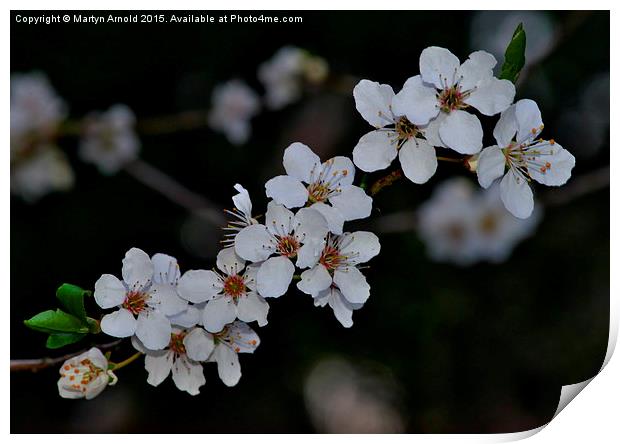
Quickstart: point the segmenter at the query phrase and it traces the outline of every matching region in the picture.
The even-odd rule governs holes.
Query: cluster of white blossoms
[[[470,164],[475,165],[478,154],[478,175],[480,183],[485,188],[506,172],[501,184],[501,197],[507,209],[518,218],[529,218],[533,209],[533,195],[529,184],[532,179],[544,185],[562,185],[568,180],[575,162],[574,157],[553,140],[545,141],[537,138],[543,127],[539,109],[532,100],[521,100],[514,105],[515,87],[510,81],[497,79],[492,75],[497,60],[486,51],[475,51],[462,65],[457,57],[445,48],[429,47],[422,51],[419,62],[420,74],[408,79],[399,93],[395,94],[390,86],[366,80],[360,81],[354,90],[355,106],[362,116],[375,130],[363,136],[353,151],[354,164],[364,171],[371,172],[387,168],[398,155],[403,172],[413,183],[426,183],[435,174],[437,167],[436,147],[446,148],[472,157]],[[498,145],[483,149],[483,132],[480,120],[473,109],[485,116],[501,115],[493,133]]]

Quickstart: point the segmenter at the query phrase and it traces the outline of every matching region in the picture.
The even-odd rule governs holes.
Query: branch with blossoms
[[[26,321],[28,327],[48,334],[47,347],[56,348],[81,341],[88,335],[104,334],[116,338],[129,339],[136,353],[116,363],[95,347],[67,360],[61,367],[58,388],[61,397],[91,399],[118,380],[115,372],[143,357],[149,385],[158,386],[170,375],[177,388],[195,396],[205,383],[203,364],[216,363],[220,380],[227,386],[235,386],[241,378],[240,353],[254,353],[261,341],[250,324],[266,327],[271,302],[289,293],[294,281],[296,289],[310,296],[317,307],[329,306],[340,324],[349,329],[353,324],[353,312],[362,308],[371,295],[370,286],[362,269],[381,252],[379,237],[370,231],[346,231],[346,223],[371,217],[374,197],[403,177],[416,184],[425,184],[436,172],[439,160],[462,163],[477,174],[479,184],[485,189],[500,181],[493,189],[514,220],[535,217],[532,182],[553,187],[566,183],[576,160],[555,141],[538,138],[544,126],[537,104],[527,98],[514,103],[515,83],[524,64],[525,32],[519,25],[508,46],[500,78],[494,77],[495,58],[484,51],[473,52],[463,64],[446,48],[428,47],[420,55],[420,74],[410,78],[396,95],[391,86],[363,79],[352,89],[357,111],[374,129],[361,137],[352,151],[352,159],[341,155],[323,161],[306,145],[296,142],[284,149],[283,161],[284,173],[265,182],[265,195],[269,200],[264,218],[257,217],[248,191],[237,183],[222,248],[212,269],[191,269],[182,273],[174,257],[160,253],[151,256],[139,248],[129,248],[122,261],[121,277],[104,273],[95,283],[93,292],[66,283],[56,293],[63,308],[43,312]],[[472,207],[471,192],[452,185],[457,191],[445,202],[465,213]],[[497,145],[483,148],[483,129],[476,109],[484,119],[499,115],[493,134]],[[366,176],[356,184],[356,167],[368,175],[387,169],[398,156],[400,168],[370,182]],[[84,300],[92,297],[104,314],[93,317],[86,314]],[[476,199],[477,205],[487,205],[487,198]],[[282,98],[273,96],[273,104]]]

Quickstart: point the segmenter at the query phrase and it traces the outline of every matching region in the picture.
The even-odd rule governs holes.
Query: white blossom
[[[183,298],[193,303],[207,302],[202,314],[202,323],[207,331],[215,333],[221,331],[223,327],[238,318],[247,322],[257,321],[260,326],[266,325],[269,306],[262,296],[256,290],[256,267],[245,267],[245,261],[236,254],[233,247],[221,250],[218,254],[216,264],[219,271],[211,270],[190,270],[181,277],[178,287],[179,295]]]
[[[213,335],[215,346],[214,350],[209,359],[210,362],[216,362],[220,379],[228,386],[235,386],[241,378],[241,371],[238,354],[241,353],[253,353],[260,343],[258,335],[246,324],[240,321],[236,321],[231,324],[227,325],[222,331]]]
[[[105,315],[101,321],[101,328],[104,333],[116,337],[129,337],[135,334],[146,347],[152,350],[159,350],[168,345],[172,326],[167,316],[177,315],[186,309],[187,303],[177,295],[177,283],[180,274],[175,258],[162,254],[155,254],[152,259],[143,251],[137,248],[132,248],[126,254],[122,262],[122,281],[110,274],[103,274],[95,284],[94,298],[100,307],[106,309],[118,307],[117,311]]]
[[[295,266],[292,260],[296,258],[296,264],[300,267],[307,267],[309,258],[313,257],[320,250],[320,246],[328,232],[328,225],[324,215],[312,208],[302,208],[295,214],[282,205],[270,200],[265,218],[265,224],[256,224],[245,228],[238,234],[235,246],[237,254],[243,258],[255,262],[262,262],[258,267],[256,279],[258,292],[265,297],[279,297],[286,293],[293,277]]]
[[[518,218],[528,218],[534,209],[534,198],[529,183],[532,179],[544,185],[553,186],[563,185],[571,177],[571,171],[575,164],[575,157],[553,140],[536,139],[544,127],[539,108],[533,100],[523,99],[504,111],[495,127],[493,134],[497,144],[486,148],[482,151],[478,160],[477,172],[480,185],[487,189],[497,179],[503,176],[500,185],[501,198],[508,210]]]
[[[405,116],[398,116],[393,113],[392,104],[395,94],[390,86],[367,80],[361,80],[354,88],[353,93],[357,109],[365,120],[377,129],[362,136],[353,151],[353,160],[356,166],[369,173],[387,168],[397,155],[404,173],[412,182],[420,184],[424,183],[434,175],[437,168],[437,161],[435,149],[424,138],[424,127],[412,124]]]
[[[89,350],[64,362],[60,370],[60,378],[57,384],[60,396],[64,398],[73,399],[85,398],[89,400],[97,396],[109,385],[113,385],[118,381],[112,370],[108,370],[108,361],[98,348],[93,347]]]
[[[321,163],[320,158],[307,146],[298,142],[290,145],[284,152],[283,164],[287,174],[278,176],[271,179],[265,185],[267,196],[271,198],[277,203],[289,208],[301,207],[307,204],[321,213],[327,221],[331,232],[338,234],[342,233],[343,222],[369,217],[372,209],[372,198],[359,187],[352,185],[354,180],[355,168],[351,160],[346,157],[338,156]]]
[[[134,113],[125,105],[118,104],[113,106],[104,113],[94,113],[88,116],[85,120],[83,136],[80,142],[79,155],[84,162],[96,164],[101,173],[109,175],[117,172],[127,164],[137,158],[140,148],[140,141],[134,129],[136,119]]]
[[[215,87],[212,96],[212,107],[208,116],[208,123],[212,129],[224,133],[228,139],[230,143],[237,145],[244,144],[249,138],[251,131],[250,120],[260,111],[260,102],[256,93],[240,80],[234,79]]]
[[[166,348],[162,350],[149,350],[136,337],[132,337],[132,343],[137,350],[145,354],[145,367],[148,373],[147,383],[158,387],[172,372],[172,378],[178,389],[193,395],[199,394],[200,387],[206,383],[201,362],[206,361],[214,350],[214,337],[200,327],[189,329],[173,327],[170,335],[169,342]]]
[[[226,232],[223,244],[227,247],[234,247],[236,237],[239,231],[253,224],[258,224],[258,222],[252,215],[252,203],[248,192],[244,187],[239,184],[235,184],[234,188],[239,192],[231,198],[235,207],[233,210],[225,210],[225,212],[233,217],[233,218],[224,229]]]
[[[497,63],[496,59],[490,54],[484,51],[475,51],[462,65],[457,57],[445,48],[429,47],[422,51],[420,58],[420,75],[409,78],[403,88],[394,98],[392,106],[395,115],[405,115],[414,125],[428,125],[424,134],[431,145],[447,147],[463,154],[475,154],[481,150],[483,131],[478,117],[464,110],[469,107],[473,107],[485,115],[492,116],[505,110],[514,100],[515,88],[511,81],[498,79],[493,76],[493,68]]]
[[[370,287],[364,276],[359,269],[359,265],[368,261],[378,254],[380,250],[379,240],[374,233],[362,231],[338,235],[329,235],[322,249],[309,265],[310,269],[303,272],[297,286],[301,291],[313,297],[315,306],[323,306],[329,304],[339,322],[345,327],[351,327],[353,323],[352,318],[352,311],[361,308],[370,295]]]

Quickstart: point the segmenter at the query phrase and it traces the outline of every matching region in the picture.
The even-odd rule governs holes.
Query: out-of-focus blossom
[[[190,330],[173,327],[171,333],[168,346],[162,350],[149,350],[136,337],[132,337],[132,343],[137,350],[145,354],[145,367],[148,373],[147,382],[155,387],[161,384],[172,371],[172,378],[178,389],[193,395],[199,394],[199,389],[206,383],[201,362],[208,359],[214,348],[213,337],[201,328],[195,328]]]
[[[248,141],[251,132],[250,120],[260,111],[260,101],[258,95],[248,86],[242,80],[234,79],[215,87],[212,96],[212,106],[208,116],[208,123],[213,130],[224,133],[231,144],[240,145]]]
[[[87,117],[84,123],[83,136],[80,143],[79,154],[83,161],[95,164],[102,173],[108,175],[116,173],[126,164],[137,158],[140,148],[140,141],[134,129],[136,120],[133,112],[127,106],[119,104],[102,113],[94,113]]]
[[[505,51],[517,26],[522,22],[527,35],[526,56],[526,66],[535,63],[547,55],[554,45],[556,30],[553,22],[547,13],[536,11],[480,11],[475,14],[471,21],[470,42],[470,48],[481,48],[490,52],[499,60],[503,61]]]
[[[222,331],[213,335],[215,346],[214,350],[209,359],[209,362],[216,362],[220,379],[228,386],[235,386],[241,378],[241,371],[238,354],[241,353],[253,353],[260,343],[259,337],[245,322],[236,321],[231,324],[227,325]]]
[[[418,211],[418,234],[426,246],[428,254],[434,261],[449,262],[465,266],[481,261],[500,262],[506,260],[514,248],[519,242],[533,233],[540,219],[540,209],[536,209],[529,219],[518,219],[506,210],[500,198],[499,184],[485,191],[478,189],[469,181],[463,178],[454,178],[444,182],[436,188],[430,200],[423,204]]]
[[[487,189],[497,179],[503,176],[500,185],[501,198],[508,210],[517,217],[526,218],[530,216],[534,207],[533,193],[529,184],[532,179],[539,183],[549,186],[561,186],[570,178],[575,162],[574,156],[553,140],[536,139],[544,127],[539,108],[533,100],[522,99],[503,112],[493,132],[497,145],[485,148],[480,154],[478,161],[477,172],[480,185]]]
[[[318,432],[327,433],[402,433],[404,429],[404,420],[397,406],[399,388],[392,379],[377,372],[372,372],[361,367],[356,367],[343,359],[331,358],[319,362],[311,371],[304,383],[304,396],[306,407],[312,421]]]
[[[312,208],[320,212],[328,222],[329,230],[336,234],[341,234],[344,222],[368,217],[371,213],[372,207],[372,198],[365,193],[360,187],[352,185],[354,180],[355,168],[352,161],[348,157],[338,156],[321,163],[320,158],[306,145],[297,142],[290,145],[284,152],[283,164],[287,174],[274,177],[265,184],[266,194],[277,203],[289,208],[301,207],[307,204]]]
[[[483,129],[477,116],[464,109],[474,108],[484,115],[492,116],[505,110],[513,101],[515,94],[515,86],[508,80],[494,78],[493,69],[497,62],[494,56],[484,51],[473,52],[466,61],[461,64],[458,58],[447,49],[439,47],[428,47],[422,51],[419,61],[420,75],[409,78],[401,90],[394,98],[392,103],[394,114],[406,116],[409,121],[416,125],[428,125],[424,133],[430,145],[450,148],[462,154],[474,154],[480,151],[482,147]]]
[[[85,398],[89,400],[97,396],[109,385],[113,385],[117,382],[117,378],[112,371],[108,370],[108,361],[98,348],[93,347],[89,350],[64,362],[60,370],[60,378],[57,384],[60,396],[64,398],[74,399]]]
[[[58,128],[67,113],[65,104],[52,88],[47,78],[42,73],[11,75],[10,96],[10,116],[11,132],[10,136],[11,170],[11,191],[29,201],[34,201],[51,191],[69,189],[73,184],[74,178],[72,170],[65,155],[56,146],[54,142]]]
[[[261,64],[258,69],[258,78],[264,86],[266,91],[265,101],[268,108],[275,110],[280,109],[297,100],[301,97],[305,83],[319,84],[327,77],[329,68],[326,61],[320,57],[314,56],[300,48],[287,46],[278,50],[271,59]]]

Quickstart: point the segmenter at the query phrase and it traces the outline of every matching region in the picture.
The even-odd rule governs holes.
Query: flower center
[[[399,118],[395,125],[395,129],[398,136],[398,140],[399,144],[409,139],[417,136],[419,132],[417,126],[410,122],[405,116]]]
[[[345,256],[340,253],[339,249],[331,245],[327,245],[323,250],[319,261],[328,271],[332,271],[336,269],[344,262]]]
[[[143,311],[146,307],[147,302],[150,298],[150,295],[148,293],[140,291],[128,291],[126,295],[125,301],[123,302],[122,307],[130,311],[134,315],[138,314]]]
[[[183,340],[186,335],[185,331],[177,334],[173,333],[171,335],[171,339],[169,343],[169,349],[178,355],[185,355],[186,351]]]
[[[469,95],[468,92],[461,92],[460,86],[453,86],[451,87],[447,87],[439,94],[438,99],[440,105],[441,111],[448,113],[455,110],[460,109],[465,109],[468,105],[464,103],[464,99]]]
[[[227,277],[224,281],[224,285],[223,289],[224,293],[231,297],[235,299],[242,295],[246,293],[246,287],[245,282],[242,276],[236,274]]]
[[[496,232],[498,226],[498,222],[497,218],[495,214],[491,212],[489,212],[482,217],[479,224],[479,227],[482,233],[490,235]]]
[[[66,364],[63,368],[63,372],[61,372],[61,377],[69,379],[72,388],[85,392],[87,385],[98,377],[104,370],[94,365],[90,359],[86,358],[79,362],[79,366],[75,364]]]
[[[300,243],[294,236],[288,235],[289,236],[278,237],[278,242],[276,248],[277,253],[283,256],[290,258],[296,256],[298,251],[300,247]]]
[[[447,236],[456,244],[460,244],[464,240],[465,236],[465,229],[462,225],[457,223],[453,223],[446,227]]]
[[[311,203],[322,202],[326,200],[330,192],[329,188],[323,181],[319,181],[308,185],[307,189],[309,194],[309,198],[308,198]]]

